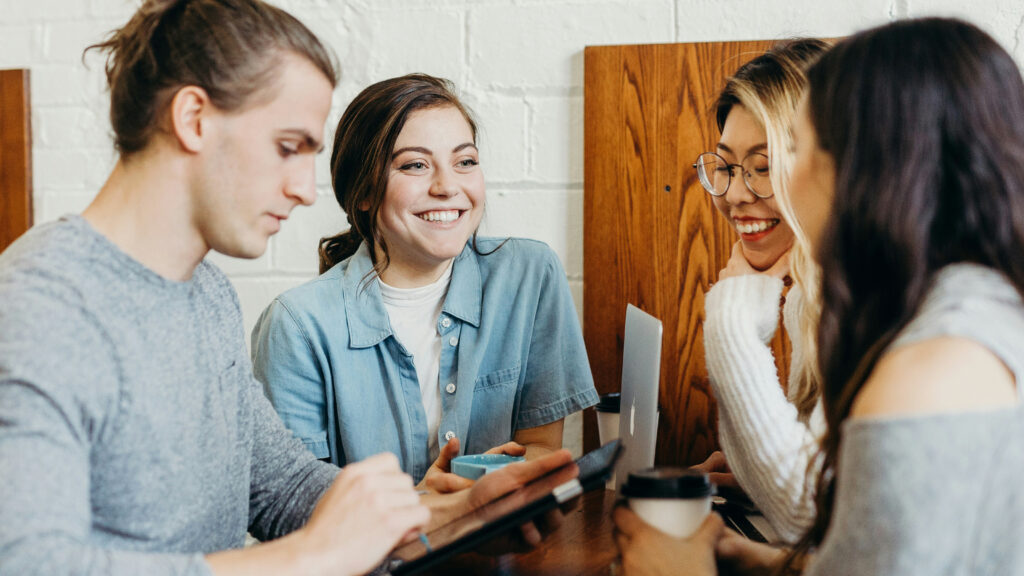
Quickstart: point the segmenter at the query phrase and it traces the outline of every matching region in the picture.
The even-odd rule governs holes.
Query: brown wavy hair
[[[356,252],[362,242],[367,242],[374,265],[373,272],[379,275],[389,264],[388,248],[378,227],[378,213],[384,201],[392,154],[398,137],[410,115],[417,110],[450,106],[459,110],[471,129],[474,145],[477,139],[477,126],[472,116],[456,95],[454,86],[450,81],[423,74],[410,74],[378,82],[368,87],[358,94],[343,113],[336,130],[331,159],[332,186],[338,203],[346,215],[350,228],[338,235],[322,238],[319,243],[320,273],[324,272]],[[377,261],[377,250],[384,256]]]
[[[218,109],[231,112],[272,97],[276,85],[273,79],[283,54],[292,53],[307,58],[335,86],[337,82],[336,66],[333,57],[310,30],[287,12],[259,0],[146,0],[125,26],[112,32],[105,41],[88,47],[85,52],[98,50],[107,54],[105,70],[111,94],[110,118],[115,137],[115,147],[124,158],[145,148],[155,132],[161,129],[161,118],[178,90],[189,85],[203,88]]]
[[[1024,106],[1024,83],[1014,60],[987,34],[969,23],[952,19],[929,18],[896,22],[859,33],[840,43],[809,70],[808,112],[820,147],[832,157],[835,167],[835,193],[829,223],[816,250],[822,269],[822,310],[817,339],[828,431],[823,442],[824,461],[817,483],[817,518],[788,561],[823,542],[833,511],[842,427],[857,396],[889,344],[915,315],[938,269],[956,262],[973,262],[1000,271],[1024,294]]]

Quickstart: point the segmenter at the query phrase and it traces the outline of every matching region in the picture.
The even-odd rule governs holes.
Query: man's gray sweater
[[[302,526],[338,469],[318,461],[284,427],[254,379],[245,346],[240,308],[233,287],[216,267],[204,261],[187,282],[170,282],[119,250],[80,217],[74,216],[33,229],[0,255],[0,574],[205,575],[210,572],[202,554],[242,546],[247,528],[260,540],[278,537]]]

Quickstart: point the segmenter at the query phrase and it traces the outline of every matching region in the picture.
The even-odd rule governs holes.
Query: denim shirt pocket
[[[479,453],[512,440],[513,432],[513,414],[515,407],[521,365],[517,364],[515,366],[494,371],[477,378],[475,382],[469,439],[466,453]]]
[[[495,371],[477,378],[475,384],[475,390],[479,391],[490,388],[509,385],[518,381],[520,370],[519,363],[512,367]]]

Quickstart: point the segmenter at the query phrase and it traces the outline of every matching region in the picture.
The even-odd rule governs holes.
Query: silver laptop
[[[620,490],[627,480],[629,472],[653,466],[657,436],[658,400],[660,376],[660,361],[663,331],[661,321],[631,304],[627,304],[625,327],[619,422],[619,436],[625,449],[616,467],[616,490]]]

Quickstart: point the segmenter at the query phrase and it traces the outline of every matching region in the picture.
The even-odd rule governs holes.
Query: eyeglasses
[[[724,158],[713,152],[706,152],[697,157],[697,161],[692,165],[697,171],[700,182],[707,192],[713,196],[718,197],[725,195],[729,188],[734,168],[740,168],[744,183],[750,192],[759,198],[766,199],[773,196],[773,192],[769,177],[769,159],[767,155],[760,153],[753,153],[744,158],[740,164],[728,164]]]

